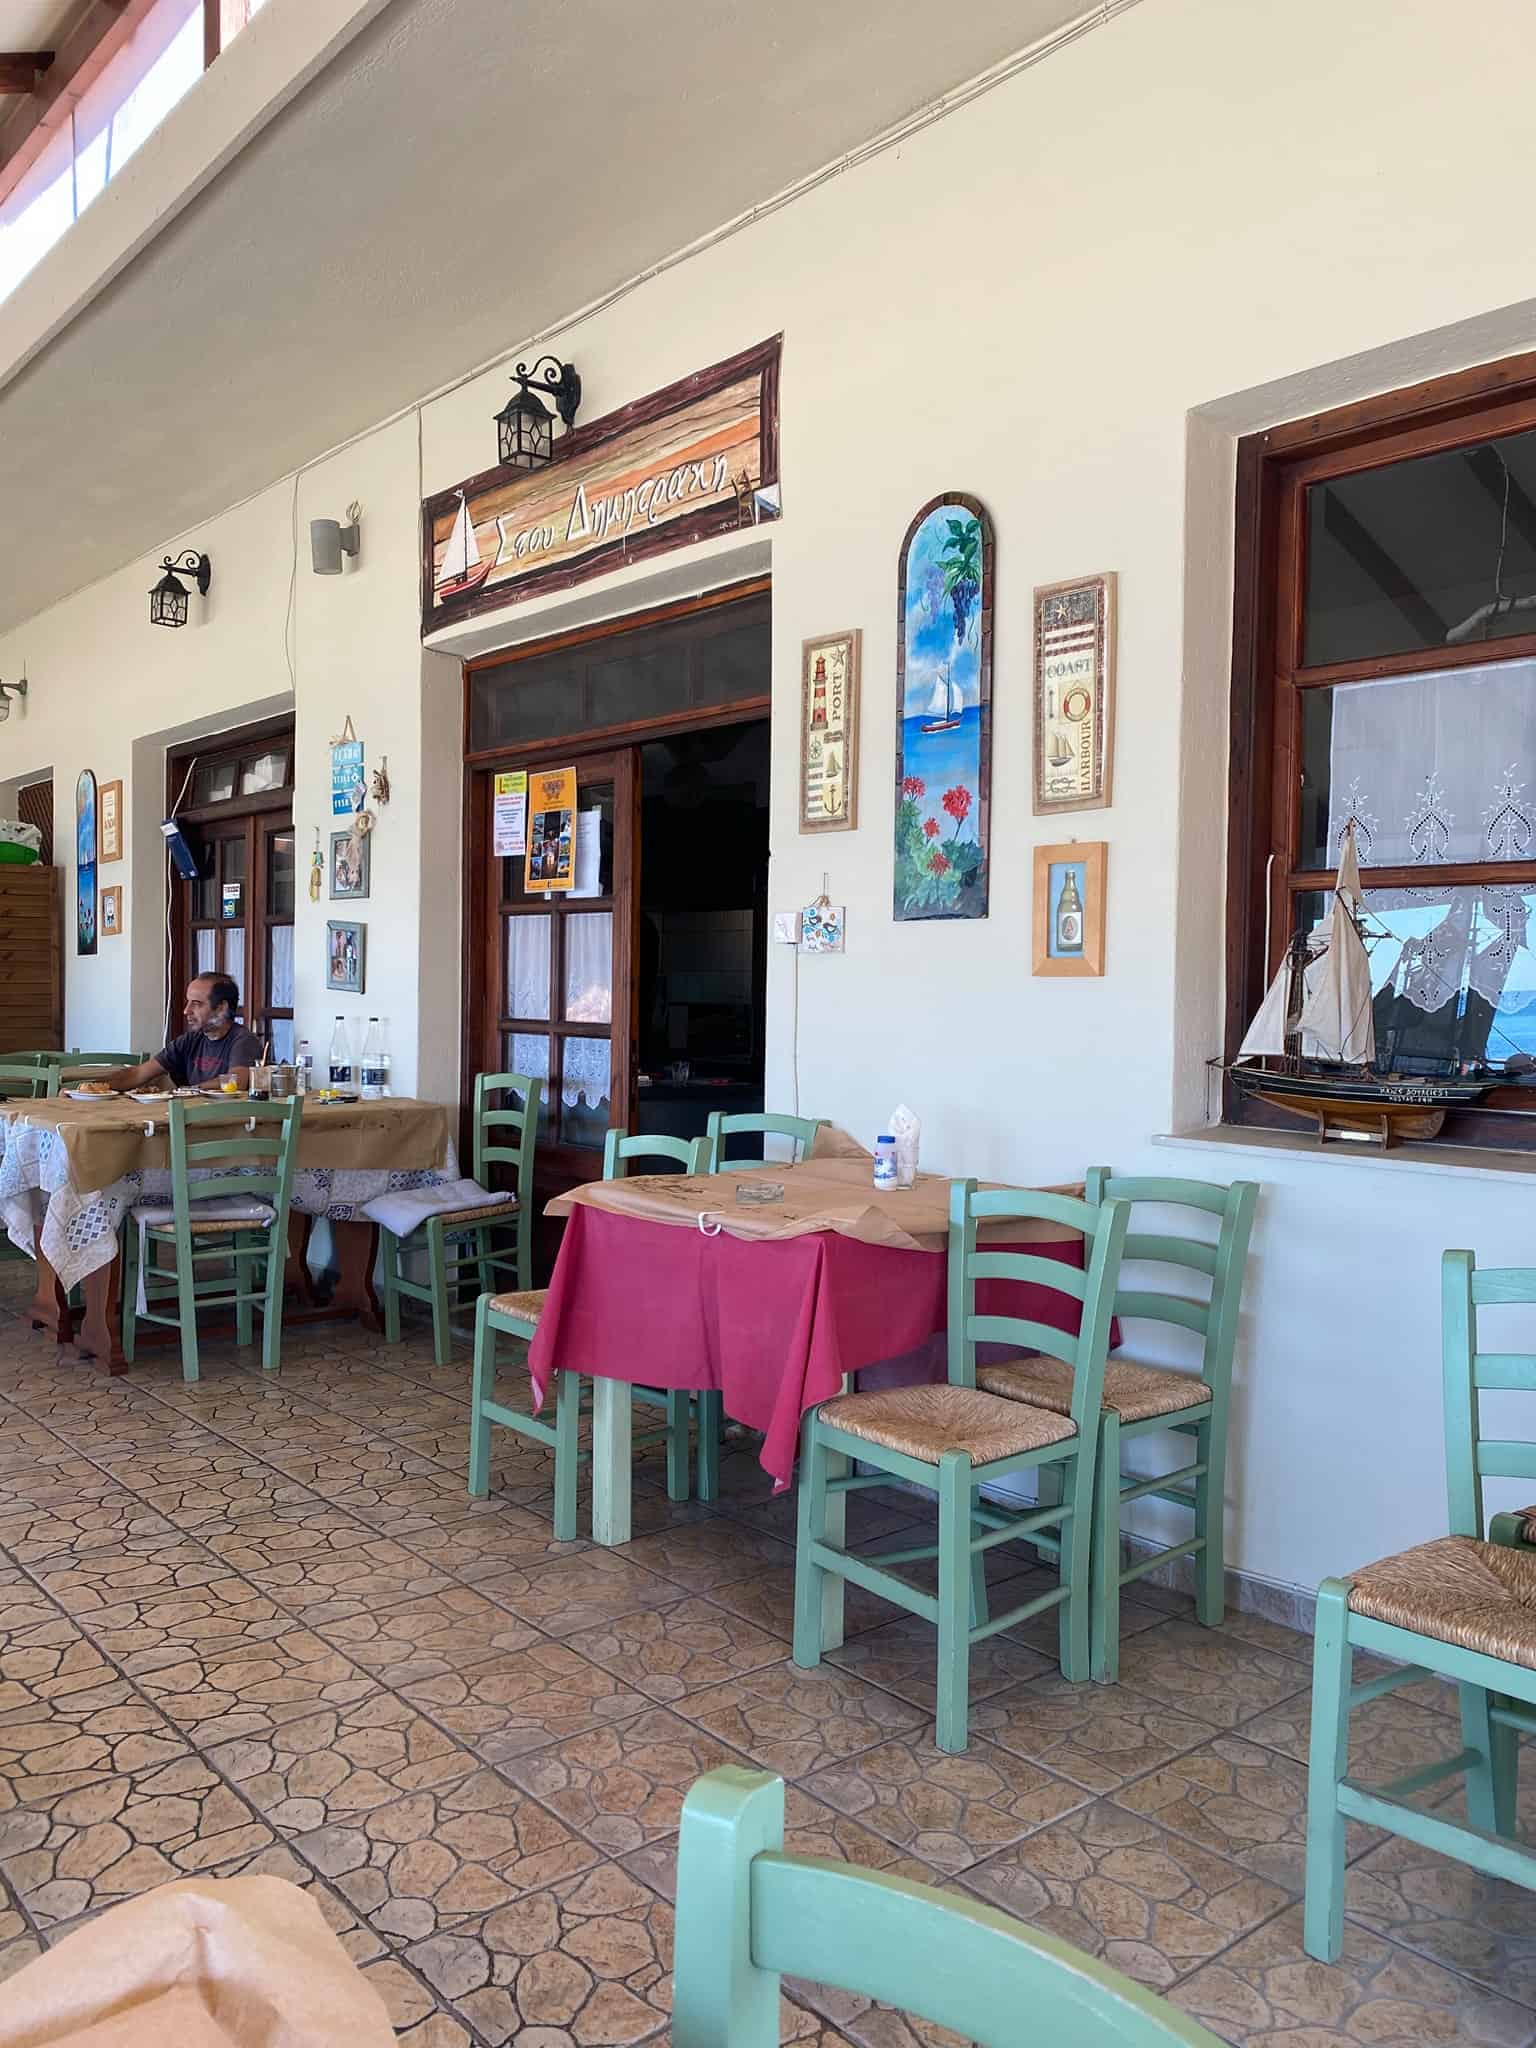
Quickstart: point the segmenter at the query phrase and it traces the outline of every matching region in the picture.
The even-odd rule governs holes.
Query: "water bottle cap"
[[[877,1139],[877,1143],[882,1144],[895,1144],[895,1139],[894,1134],[880,1134]]]

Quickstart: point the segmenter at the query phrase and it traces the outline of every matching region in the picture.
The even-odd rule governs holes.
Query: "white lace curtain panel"
[[[1536,859],[1536,799],[1529,786],[1536,763],[1536,662],[1518,662],[1339,688],[1333,699],[1328,847],[1330,864],[1336,863],[1345,828],[1354,823],[1361,868]],[[1393,973],[1399,990],[1425,1012],[1436,1012],[1465,984],[1496,1006],[1508,995],[1536,984],[1536,965],[1526,949],[1533,889],[1490,885],[1452,889],[1427,882],[1424,887],[1369,891],[1369,909],[1379,915],[1442,906],[1443,914],[1430,928],[1407,933]]]
[[[570,1022],[608,1023],[612,1013],[612,920],[609,911],[578,914],[565,919],[565,965],[564,1018]],[[508,920],[508,997],[511,1015],[529,1019],[548,1017],[551,1011],[551,917],[521,916]],[[608,1039],[565,1039],[560,1092],[567,1108],[583,1102],[595,1110],[609,1099],[611,1050]],[[519,1070],[548,1077],[548,1039],[542,1036],[520,1035],[514,1040],[513,1056]]]

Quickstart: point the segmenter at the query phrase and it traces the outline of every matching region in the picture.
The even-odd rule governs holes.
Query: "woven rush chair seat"
[[[1447,1535],[1363,1568],[1351,1577],[1348,1604],[1352,1613],[1536,1671],[1536,1558],[1521,1551],[1467,1537]]]
[[[845,1395],[820,1405],[819,1420],[848,1434],[936,1466],[946,1451],[964,1451],[973,1464],[983,1464],[1066,1440],[1077,1434],[1073,1421],[1036,1409],[1025,1409],[990,1394],[955,1384],[924,1385]]]
[[[490,1312],[510,1317],[532,1324],[538,1324],[547,1299],[547,1289],[512,1291],[492,1296],[489,1302]]]
[[[1124,1423],[1137,1422],[1199,1406],[1213,1399],[1212,1387],[1193,1374],[1110,1358],[1105,1367],[1102,1407],[1114,1411]],[[1072,1369],[1064,1362],[1042,1355],[1023,1355],[977,1368],[977,1386],[1006,1400],[1027,1403],[1064,1416],[1071,1413]]]
[[[509,1196],[503,1200],[489,1204],[476,1205],[433,1213],[432,1219],[445,1227],[483,1223],[516,1214],[520,1205],[515,1196]]]

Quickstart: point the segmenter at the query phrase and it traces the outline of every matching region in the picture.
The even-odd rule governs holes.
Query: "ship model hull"
[[[1380,1076],[1368,1072],[1274,1071],[1240,1066],[1229,1069],[1233,1080],[1243,1091],[1314,1124],[1320,1141],[1336,1135],[1374,1140],[1385,1147],[1395,1142],[1428,1139],[1440,1134],[1448,1110],[1473,1106],[1499,1083],[1496,1079],[1399,1075]]]

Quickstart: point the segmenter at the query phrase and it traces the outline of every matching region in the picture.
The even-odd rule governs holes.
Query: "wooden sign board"
[[[1107,807],[1111,802],[1115,660],[1115,575],[1105,574],[1035,589],[1034,708],[1035,744],[1034,815]]]
[[[424,501],[422,511],[422,619],[424,636],[456,620],[604,574],[659,553],[779,516],[778,383],[781,337],[776,338],[558,437],[552,461],[532,471],[500,465]]]

